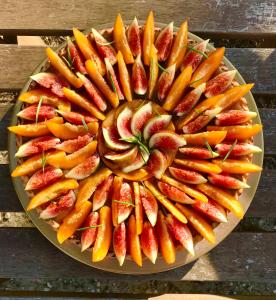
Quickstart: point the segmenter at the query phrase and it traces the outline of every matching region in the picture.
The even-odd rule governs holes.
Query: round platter
[[[125,274],[150,274],[165,271],[179,267],[191,262],[197,259],[208,252],[217,245],[230,234],[239,222],[239,219],[235,217],[232,213],[228,213],[228,223],[222,223],[214,229],[217,241],[214,246],[204,239],[198,241],[195,245],[195,256],[192,256],[185,251],[177,251],[176,256],[176,260],[174,264],[168,265],[165,263],[160,253],[155,264],[152,264],[147,258],[143,262],[143,267],[138,267],[132,260],[127,257],[124,265],[120,267],[115,256],[110,255],[101,262],[93,263],[91,260],[91,251],[80,252],[80,246],[68,240],[62,244],[59,244],[56,237],[56,233],[51,226],[39,217],[37,212],[34,210],[26,212],[35,225],[46,238],[64,253],[81,262],[92,267],[111,272]],[[239,199],[245,211],[248,209],[254,197],[260,177],[261,173],[253,173],[249,175],[247,182],[251,187],[247,189],[244,189]],[[20,201],[25,210],[29,201],[29,197],[24,189],[24,185],[20,177],[12,178],[14,186]],[[16,137],[14,133],[9,133],[9,153],[10,171],[14,170],[18,163],[14,157],[17,150]],[[245,97],[250,111],[257,112],[257,116],[252,123],[261,123],[257,107],[250,91]],[[22,102],[17,101],[14,110],[12,118],[11,125],[16,125],[18,120],[16,115],[21,110]],[[264,149],[262,132],[254,137],[254,144],[263,150]],[[263,152],[254,154],[252,162],[259,166],[262,166],[263,158]],[[198,43],[204,40],[189,32],[188,37]],[[234,79],[240,84],[246,83],[238,71]],[[236,69],[224,56],[223,61],[227,68],[231,70]],[[35,74],[41,71],[47,62],[46,58],[37,68],[34,72]],[[100,30],[110,28],[114,25],[110,23],[95,27]],[[28,90],[32,79],[29,79],[22,90],[23,93]],[[156,27],[163,28],[165,24],[155,22]],[[206,50],[216,50],[209,43]],[[66,43],[63,43],[60,48],[65,47]],[[179,28],[174,28],[175,31]]]

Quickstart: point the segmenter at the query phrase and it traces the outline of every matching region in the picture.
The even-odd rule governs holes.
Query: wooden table
[[[255,299],[276,299],[276,172],[275,167],[276,141],[276,50],[276,0],[211,0],[129,1],[125,0],[117,1],[81,0],[37,1],[0,0],[0,133],[0,260],[0,295],[10,298],[33,297],[53,297],[84,298],[101,296],[122,298],[129,296],[137,298],[166,293],[208,293],[230,295],[239,299],[246,299],[250,296],[263,295]],[[6,128],[10,121],[12,107],[23,84],[39,62],[45,57],[44,50],[45,45],[42,40],[35,37],[26,38],[21,36],[55,36],[71,34],[71,27],[76,26],[82,29],[113,21],[116,14],[119,10],[125,19],[131,19],[135,14],[140,20],[145,18],[150,8],[155,10],[156,20],[164,23],[174,20],[177,26],[185,17],[190,17],[190,30],[202,37],[210,37],[216,46],[226,44],[227,48],[226,55],[239,70],[247,82],[255,82],[254,95],[264,124],[265,154],[264,169],[259,187],[254,200],[244,219],[232,234],[209,254],[202,257],[193,264],[166,273],[139,277],[114,275],[84,266],[65,255],[49,243],[27,219],[15,193],[9,174],[7,155],[7,133]],[[52,46],[56,39],[45,38]]]

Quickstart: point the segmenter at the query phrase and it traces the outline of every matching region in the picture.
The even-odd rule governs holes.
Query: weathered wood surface
[[[273,282],[276,277],[276,268],[275,251],[276,243],[275,234],[267,233],[237,233],[233,233],[223,242],[207,255],[203,256],[193,264],[171,271],[155,275],[135,277],[135,280],[167,280],[226,281],[236,280],[260,282]],[[0,273],[0,278],[19,277],[54,278],[62,277],[63,279],[73,277],[91,279],[114,279],[114,275],[110,273],[97,270],[78,263],[71,258],[65,255],[48,242],[36,229],[0,228],[0,257],[9,259],[5,260],[5,264],[1,264]],[[132,280],[134,276],[115,275],[116,280]]]
[[[237,0],[233,1],[229,0],[211,0],[207,1],[203,0],[184,0],[160,1],[156,0],[148,1],[126,1],[123,3],[117,1],[87,0],[79,0],[45,1],[41,0],[33,1],[27,1],[8,0],[1,1],[0,20],[0,34],[24,34],[28,35],[42,33],[60,34],[67,33],[74,25],[83,29],[109,22],[114,20],[117,13],[120,11],[125,19],[132,19],[135,15],[140,19],[145,19],[150,9],[153,9],[156,13],[156,20],[165,23],[175,20],[175,24],[179,25],[181,21],[188,17],[190,18],[190,27],[193,32],[215,32],[220,34],[225,34],[234,32],[238,35],[245,35],[249,38],[249,34],[267,36],[276,34],[275,26],[276,20],[274,13],[275,5],[275,0]]]
[[[276,94],[276,81],[274,80],[276,76],[276,51],[273,49],[262,49],[246,48],[242,49],[236,48],[231,48],[226,50],[226,57],[235,65],[247,82],[255,82],[255,86],[253,92],[258,93],[263,93]],[[0,45],[0,63],[1,67],[0,72],[0,90],[17,89],[21,89],[28,78],[40,62],[46,57],[43,47],[35,46]]]

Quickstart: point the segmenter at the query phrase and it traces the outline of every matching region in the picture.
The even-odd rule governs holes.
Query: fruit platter
[[[262,169],[263,149],[262,127],[258,111],[251,93],[254,83],[245,83],[240,74],[224,56],[225,47],[214,49],[209,40],[204,40],[188,32],[188,22],[184,21],[179,28],[174,27],[173,22],[167,25],[155,22],[153,12],[149,12],[146,22],[138,21],[124,22],[119,13],[114,23],[91,28],[84,33],[73,27],[73,37],[67,39],[57,51],[46,47],[46,58],[30,77],[18,98],[9,132],[9,154],[11,174],[16,191],[25,210],[38,229],[54,244],[68,255],[90,266],[117,273],[140,274],[160,272],[184,265],[200,257],[222,241],[235,227],[243,217],[254,196]]]

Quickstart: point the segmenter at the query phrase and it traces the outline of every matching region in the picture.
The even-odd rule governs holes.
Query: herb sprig
[[[112,201],[116,203],[125,204],[123,205],[131,206],[135,207],[135,204],[131,203],[133,202],[124,201],[113,199]]]
[[[189,49],[191,51],[193,51],[201,55],[205,58],[208,58],[208,55],[201,51],[191,46],[187,45],[188,46],[183,46]]]
[[[87,229],[96,228],[104,226],[101,224],[98,225],[94,225],[83,227],[76,229],[76,231],[83,231]]]
[[[39,114],[43,100],[43,96],[41,96],[39,100],[36,112],[35,120],[36,124],[37,122],[38,124]]]
[[[158,67],[164,72],[169,73],[169,71],[163,67],[163,66],[158,63]]]
[[[89,131],[89,128],[86,122],[84,117],[82,117],[82,123],[86,131]]]
[[[223,159],[223,162],[227,159],[233,150],[237,143],[237,139],[235,139],[234,143],[233,143],[227,153]]]
[[[41,162],[43,173],[45,172],[46,158],[46,156],[43,150],[41,157]]]
[[[107,46],[112,44],[116,41],[112,41],[104,43],[100,42],[96,40],[95,39],[96,44],[103,46]]]

